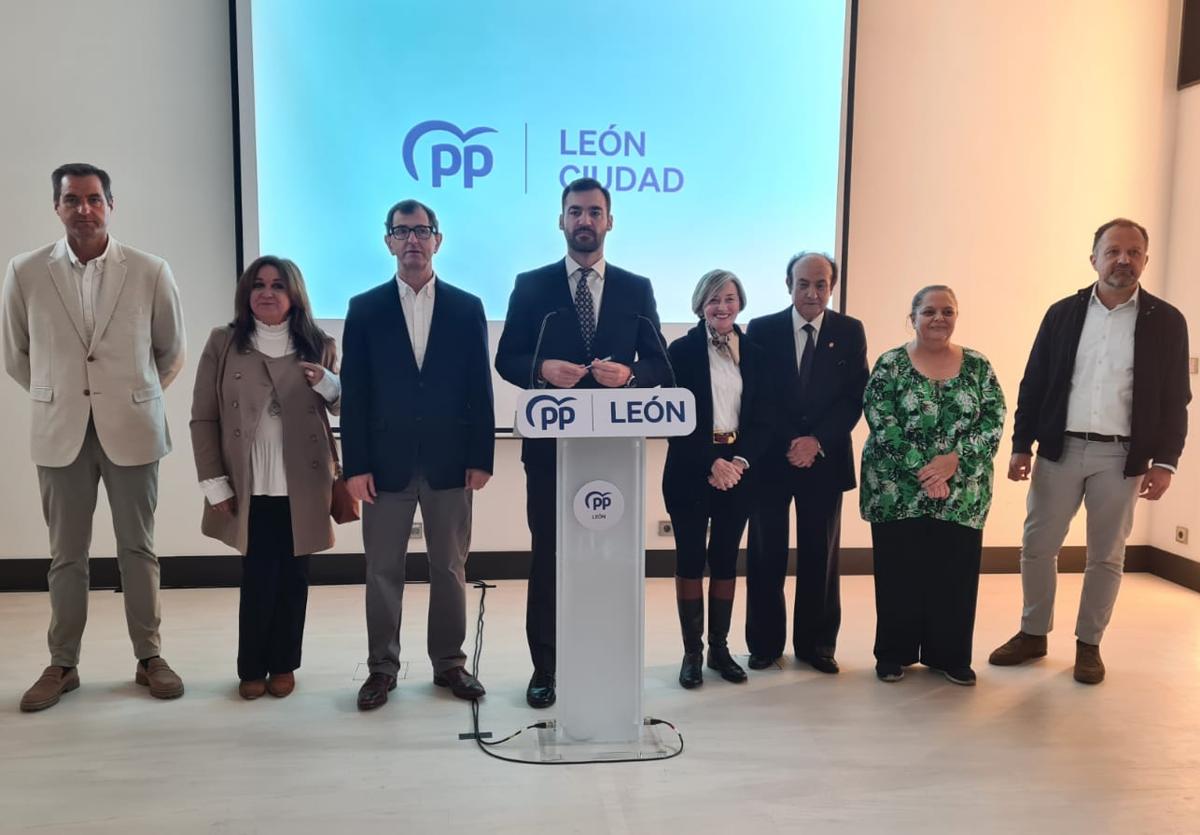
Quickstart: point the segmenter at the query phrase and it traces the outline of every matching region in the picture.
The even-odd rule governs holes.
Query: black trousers
[[[874,652],[877,661],[905,665],[920,662],[939,670],[970,666],[981,556],[982,531],[950,522],[928,518],[917,518],[871,525],[872,531],[877,625]]]
[[[263,679],[269,674],[291,672],[300,667],[302,643],[308,593],[309,555],[294,556],[289,499],[285,497],[252,496],[250,507],[247,554],[243,557],[239,615],[238,677],[244,681]]]
[[[794,502],[796,527],[796,578],[792,625],[794,653],[804,659],[819,655],[834,656],[841,619],[839,564],[842,492],[831,489],[798,490],[772,483],[763,483],[759,487],[755,509],[750,518],[747,567],[747,609],[746,640],[750,653],[774,658],[783,655],[787,632],[787,609],[784,590],[789,550],[789,512]]]
[[[746,486],[740,483],[731,490],[722,491],[705,484],[703,498],[690,505],[674,507],[669,511],[676,545],[676,576],[692,579],[702,578],[707,564],[711,579],[734,579],[736,575],[736,563],[742,535],[746,526],[749,510],[745,495]],[[711,533],[708,526],[711,518]]]
[[[527,595],[526,630],[531,659],[535,669],[551,673],[556,672],[556,477],[554,468],[531,466],[527,464],[525,468],[527,491],[527,521],[531,536],[532,561],[530,567]]]

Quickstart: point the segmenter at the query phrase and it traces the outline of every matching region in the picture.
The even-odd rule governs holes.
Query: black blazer
[[[345,477],[372,473],[377,490],[395,492],[405,489],[415,474],[422,473],[434,490],[464,487],[466,468],[493,472],[495,423],[485,315],[480,299],[437,278],[429,338],[422,368],[417,367],[396,281],[391,280],[350,300],[343,336],[341,431]]]
[[[703,322],[670,344],[669,353],[676,377],[676,385],[689,389],[696,399],[696,429],[689,435],[670,438],[662,482],[664,499],[668,512],[689,509],[702,502],[708,495],[707,477],[716,458],[744,457],[750,465],[743,480],[753,478],[771,439],[771,401],[769,395],[770,380],[766,355],[758,346],[743,337],[740,341],[740,369],[743,385],[740,403],[738,440],[732,445],[716,445],[711,442],[714,426],[712,390],[706,326]]]
[[[1134,382],[1132,400],[1131,441],[1124,470],[1126,477],[1144,474],[1152,462],[1176,466],[1184,445],[1187,428],[1187,405],[1191,399],[1188,365],[1188,338],[1185,318],[1176,308],[1140,288],[1134,335]],[[1020,386],[1014,424],[1013,453],[1030,453],[1035,440],[1038,444],[1038,455],[1057,462],[1062,456],[1069,398],[1078,346],[1094,284],[1052,305],[1045,315],[1034,342]]]
[[[592,356],[586,354],[563,260],[517,276],[494,364],[503,379],[523,389],[538,387],[535,364],[551,358],[585,365],[597,357],[612,356],[613,360],[631,367],[637,387],[652,387],[670,383],[671,377],[652,288],[649,280],[607,263]],[[522,462],[553,467],[555,446],[553,439],[525,439],[522,449]],[[581,380],[577,388],[596,388],[600,386],[590,374]]]
[[[856,487],[851,431],[861,417],[864,391],[869,375],[864,327],[859,320],[830,310],[825,311],[817,342],[806,395],[801,397],[791,306],[781,311],[751,320],[746,336],[765,350],[771,365],[776,411],[773,437],[760,470],[760,482],[768,480],[794,488],[815,482],[841,492]],[[793,467],[785,460],[788,446],[793,437],[816,436],[824,453],[807,470]]]

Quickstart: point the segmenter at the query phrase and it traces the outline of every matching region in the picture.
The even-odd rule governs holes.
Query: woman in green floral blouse
[[[970,666],[983,528],[992,497],[993,465],[1005,417],[1004,397],[989,362],[982,354],[951,342],[958,311],[957,298],[948,286],[926,286],[914,296],[910,318],[915,331],[915,340],[879,356],[864,394],[864,411],[871,431],[863,450],[860,495],[861,515],[872,527],[877,623],[875,649],[877,677],[888,682],[901,680],[904,666],[922,662],[958,685],[975,685],[976,675]]]

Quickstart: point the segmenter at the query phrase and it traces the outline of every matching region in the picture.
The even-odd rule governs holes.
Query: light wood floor
[[[304,663],[292,698],[244,703],[235,693],[236,589],[164,591],[164,654],[186,680],[187,694],[177,702],[156,702],[135,684],[119,595],[96,591],[80,670],[83,686],[49,711],[25,716],[16,710],[20,694],[44,667],[47,599],[43,594],[0,594],[0,832],[92,833],[209,832],[616,832],[690,832],[1017,833],[1200,833],[1200,608],[1198,595],[1148,575],[1128,575],[1103,652],[1110,678],[1097,688],[1075,684],[1070,673],[1080,576],[1062,577],[1060,627],[1051,637],[1049,658],[1022,669],[989,668],[985,655],[1017,629],[1019,578],[993,575],[982,579],[975,656],[979,687],[961,689],[918,667],[897,685],[876,681],[870,651],[874,623],[871,578],[845,577],[840,676],[829,677],[788,662],[737,687],[710,676],[700,691],[682,691],[675,682],[680,651],[671,580],[648,581],[646,712],[677,724],[687,743],[683,757],[657,763],[548,767],[497,763],[456,737],[470,725],[468,706],[433,687],[423,644],[427,587],[410,585],[404,634],[407,675],[385,708],[365,715],[355,709],[358,669],[365,652],[361,587],[314,587],[310,601]],[[482,704],[483,728],[502,735],[542,717],[522,702],[529,671],[523,636],[524,583],[510,581],[489,592],[481,677],[490,692]]]

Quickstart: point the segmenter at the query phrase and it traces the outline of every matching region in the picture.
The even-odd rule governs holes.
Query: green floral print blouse
[[[861,515],[867,522],[886,522],[926,516],[981,530],[989,511],[993,488],[993,462],[1002,432],[1006,408],[1003,394],[989,361],[979,352],[964,348],[961,369],[956,377],[940,382],[929,379],[914,368],[904,345],[879,356],[864,393],[864,409],[870,432],[862,453],[860,500]],[[958,468],[949,483],[950,495],[945,499],[931,499],[921,488],[916,473],[935,456],[951,452],[958,453]]]

